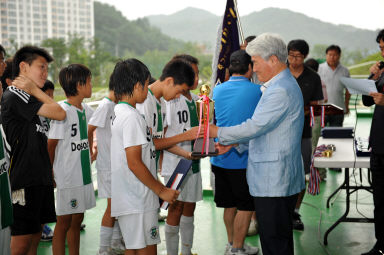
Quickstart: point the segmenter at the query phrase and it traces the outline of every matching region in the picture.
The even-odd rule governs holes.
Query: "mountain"
[[[185,43],[162,33],[158,28],[151,25],[147,19],[139,19],[132,21],[127,20],[120,11],[118,11],[112,6],[95,1],[94,3],[95,35],[101,42],[104,48],[112,54],[121,57],[127,51],[133,52],[137,54],[143,54],[149,50],[159,50],[166,51],[172,48],[181,48]]]
[[[257,35],[266,32],[271,32],[280,34],[287,41],[294,39],[304,39],[312,46],[316,44],[338,44],[340,47],[350,49],[366,49],[369,51],[377,51],[377,44],[375,41],[377,31],[356,28],[348,25],[336,25],[312,18],[300,13],[294,12],[286,9],[274,8],[267,8],[258,12],[254,12],[245,16],[241,16],[241,22],[245,37],[249,35]],[[186,41],[190,41],[204,43],[212,47],[215,42],[217,33],[221,18],[207,11],[189,7],[180,11],[170,15],[153,15],[147,17],[151,25],[158,27],[164,33],[174,38]]]

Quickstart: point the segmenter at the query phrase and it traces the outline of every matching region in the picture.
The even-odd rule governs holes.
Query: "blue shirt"
[[[215,109],[216,125],[220,127],[227,127],[237,125],[251,118],[260,99],[261,95],[260,85],[257,85],[249,81],[249,79],[243,76],[232,76],[229,80],[215,87],[213,91],[213,99],[215,103]],[[244,169],[247,167],[248,155],[247,151],[241,154],[235,149],[233,148],[225,154],[215,157],[211,157],[211,163],[216,166],[228,169]]]

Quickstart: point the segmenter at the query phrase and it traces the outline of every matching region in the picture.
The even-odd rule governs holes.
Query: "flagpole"
[[[234,2],[235,9],[237,17],[238,28],[240,32],[241,42],[243,43],[245,42],[244,37],[244,36],[240,20],[240,17],[237,6],[237,0],[233,0]]]

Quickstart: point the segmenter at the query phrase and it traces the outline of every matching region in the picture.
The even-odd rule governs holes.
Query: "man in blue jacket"
[[[212,126],[210,130],[211,136],[218,137],[220,144],[218,148],[222,153],[232,146],[223,146],[238,143],[237,151],[241,152],[248,148],[247,180],[251,194],[254,198],[255,210],[259,225],[260,239],[264,255],[277,254],[289,255],[294,253],[292,222],[292,217],[299,192],[304,189],[305,183],[304,178],[303,163],[301,155],[301,137],[303,130],[304,114],[302,93],[295,79],[290,72],[286,65],[287,55],[287,47],[279,35],[266,33],[259,36],[247,45],[246,51],[252,58],[254,71],[260,81],[264,82],[262,90],[263,94],[252,117],[239,125],[228,127],[220,127]]]
[[[246,170],[248,158],[248,151],[240,154],[233,148],[223,155],[215,157],[211,157],[212,170],[215,177],[215,202],[217,207],[224,208],[224,222],[226,227],[228,240],[225,255],[240,254],[258,254],[258,248],[249,246],[244,243],[254,208],[253,198],[250,194],[246,178]],[[260,85],[253,84],[250,80],[253,74],[251,57],[243,50],[239,50],[231,53],[229,71],[231,76],[229,80],[215,87],[213,91],[213,99],[215,103],[215,113],[216,125],[220,127],[225,127],[237,125],[251,118],[258,102],[261,96]]]

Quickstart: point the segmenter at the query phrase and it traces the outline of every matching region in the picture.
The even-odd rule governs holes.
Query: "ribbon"
[[[209,116],[210,108],[209,104],[210,100],[208,96],[204,95],[200,96],[201,100],[202,98],[202,103],[200,104],[199,115],[199,126],[198,133],[196,139],[197,140],[201,130],[202,125],[203,123],[204,124],[204,128],[203,145],[201,154],[204,154],[204,148],[205,150],[205,154],[208,155],[209,151]],[[204,112],[203,110],[205,107],[205,115],[204,117]],[[206,122],[202,123],[204,118]],[[196,145],[196,141],[195,143],[194,147]]]
[[[310,176],[308,184],[307,192],[312,195],[318,195],[320,192],[320,184],[321,180],[320,175],[317,168],[315,167],[314,166],[314,158],[317,157],[323,157],[323,155],[322,153],[328,149],[326,145],[325,146],[324,144],[317,147],[313,155],[311,162],[310,172]]]
[[[312,127],[313,126],[315,122],[314,115],[314,110],[313,106],[310,106],[310,126]]]
[[[321,106],[322,111],[321,112],[321,126],[322,128],[325,127],[325,106]]]

